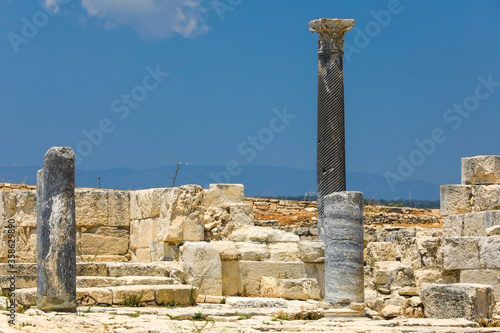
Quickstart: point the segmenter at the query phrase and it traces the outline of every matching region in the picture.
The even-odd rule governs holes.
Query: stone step
[[[77,276],[77,288],[107,287],[133,285],[166,285],[181,284],[180,281],[174,278],[167,277],[147,276],[132,276],[118,277],[96,276]],[[37,276],[21,276],[15,275],[15,285],[16,289],[29,288],[33,288],[37,286]],[[13,281],[11,276],[0,276],[0,288],[3,290],[8,289]]]
[[[121,286],[95,288],[77,288],[77,296],[76,298],[78,306],[92,306],[96,305],[107,306],[115,305],[132,306],[164,306],[189,305],[192,300],[196,300],[199,294],[198,288],[187,285],[127,285]],[[16,290],[16,299],[17,303],[26,307],[35,306],[37,297],[37,288],[25,288]]]
[[[134,276],[152,276],[175,277],[180,273],[180,270],[175,262],[161,262],[145,263],[132,263],[110,262],[101,262],[77,263],[77,276],[107,276],[111,277]],[[36,276],[37,272],[36,263],[20,263],[15,265],[16,276]],[[12,275],[12,271],[8,263],[0,263],[0,276],[8,276]]]

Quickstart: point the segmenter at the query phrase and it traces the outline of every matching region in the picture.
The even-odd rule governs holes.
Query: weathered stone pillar
[[[323,240],[324,196],[335,192],[346,191],[345,150],[344,115],[343,57],[344,36],[346,32],[352,29],[355,21],[351,19],[320,19],[309,22],[310,32],[317,32],[319,36],[319,48],[318,55],[319,59],[318,82],[317,136],[317,183],[318,205],[318,238]]]
[[[363,250],[363,194],[359,192],[347,191],[349,192],[337,192],[324,197],[325,218],[324,223],[325,269],[325,301],[338,306],[347,306],[352,303],[364,303],[364,273]]]
[[[74,190],[75,186],[75,173],[74,154],[71,148],[61,147],[53,147],[45,154],[43,170],[39,171],[37,177],[37,308],[46,311],[76,311],[76,228]]]

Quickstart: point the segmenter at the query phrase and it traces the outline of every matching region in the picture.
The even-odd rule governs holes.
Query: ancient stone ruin
[[[291,317],[299,315],[301,306],[311,316],[330,318],[353,316],[392,320],[416,320],[420,318],[466,318],[461,323],[493,319],[496,315],[495,299],[500,299],[500,246],[498,210],[500,206],[499,156],[483,156],[463,158],[463,185],[443,185],[441,189],[441,216],[437,210],[361,205],[361,196],[352,191],[326,196],[325,235],[343,235],[350,258],[336,256],[328,265],[330,238],[321,241],[317,239],[315,203],[267,199],[245,198],[243,184],[212,184],[207,190],[196,185],[133,191],[74,188],[76,280],[75,297],[71,296],[71,252],[42,256],[40,249],[54,249],[53,245],[37,241],[37,233],[53,224],[37,223],[37,216],[62,216],[56,212],[48,214],[50,208],[37,201],[37,196],[46,202],[52,197],[52,202],[66,198],[63,206],[71,208],[71,182],[50,188],[51,161],[58,158],[68,162],[67,170],[71,170],[71,155],[63,150],[53,149],[47,153],[38,188],[5,184],[0,185],[0,215],[3,221],[15,219],[17,249],[16,300],[24,309],[71,310],[71,298],[79,308],[113,309],[135,305],[168,311],[167,305],[181,306],[176,313],[195,304],[205,312],[208,305],[233,309],[235,313],[257,313],[270,316],[280,316],[280,311]],[[3,233],[0,272],[3,277],[8,276],[6,234]],[[57,307],[62,302],[46,296],[69,295],[69,306]],[[71,242],[71,234],[62,233],[59,247]],[[60,262],[66,263],[66,275],[57,275]],[[71,209],[61,221],[68,221],[67,230],[71,230]],[[2,289],[5,296],[10,282],[2,278]],[[327,294],[331,286],[346,293]],[[62,230],[50,232],[57,238]],[[53,203],[52,209],[63,207]]]
[[[494,328],[478,328],[500,326],[496,300],[500,300],[500,232],[500,156],[479,156],[462,159],[462,184],[441,186],[441,210],[378,206],[365,203],[361,192],[346,191],[343,83],[342,62],[344,34],[353,27],[354,20],[322,19],[310,22],[311,31],[319,33],[318,146],[318,202],[245,198],[243,184],[211,184],[207,190],[197,185],[125,191],[107,189],[75,188],[74,153],[69,147],[54,147],[47,152],[35,186],[0,184],[0,219],[2,226],[0,257],[0,285],[2,292],[0,307],[4,310],[15,309],[22,323],[8,330],[33,326],[37,331],[118,332],[126,331],[144,332],[201,331],[211,329],[217,332],[292,331],[399,332],[494,332]]]

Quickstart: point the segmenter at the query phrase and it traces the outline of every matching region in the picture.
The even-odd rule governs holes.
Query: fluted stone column
[[[364,303],[364,273],[363,250],[363,194],[359,192],[347,191],[349,192],[338,192],[324,196],[324,209],[325,213],[324,228],[325,266],[325,301],[338,306],[353,306],[353,303]]]
[[[319,48],[318,55],[319,59],[318,82],[317,137],[317,184],[318,206],[318,238],[323,240],[324,196],[335,192],[346,191],[345,150],[344,117],[343,57],[344,37],[345,33],[352,29],[355,21],[351,19],[320,19],[309,22],[310,31],[318,33],[319,37]]]
[[[71,148],[61,147],[53,147],[45,154],[43,170],[39,171],[37,177],[37,308],[46,311],[76,311],[76,228],[74,190],[75,186],[75,171],[74,154]]]

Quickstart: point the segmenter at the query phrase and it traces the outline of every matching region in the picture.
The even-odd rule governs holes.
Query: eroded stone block
[[[447,215],[468,213],[472,212],[473,208],[473,203],[472,196],[473,192],[472,186],[468,185],[441,185],[440,190],[440,202],[441,206],[440,209],[443,216]]]
[[[210,243],[204,242],[187,242],[181,247],[180,258],[181,264],[187,275],[188,283],[192,284],[199,289],[201,294],[207,295],[220,296],[222,295],[222,271],[220,255],[216,246]]]
[[[462,166],[462,184],[467,185],[483,185],[500,184],[500,156],[474,156],[474,157],[461,158]]]
[[[478,246],[479,238],[477,237],[452,237],[448,238],[443,238],[442,243],[443,245],[441,249],[442,253],[443,270],[475,269],[479,269],[479,244]]]
[[[305,262],[316,263],[324,263],[324,243],[321,241],[302,241],[297,243],[301,259]]]
[[[477,321],[481,318],[492,318],[495,303],[494,298],[493,289],[491,286],[482,284],[466,284],[461,283],[452,285],[434,284],[422,284],[420,297],[424,306],[425,316],[429,318],[465,318],[469,320]]]

